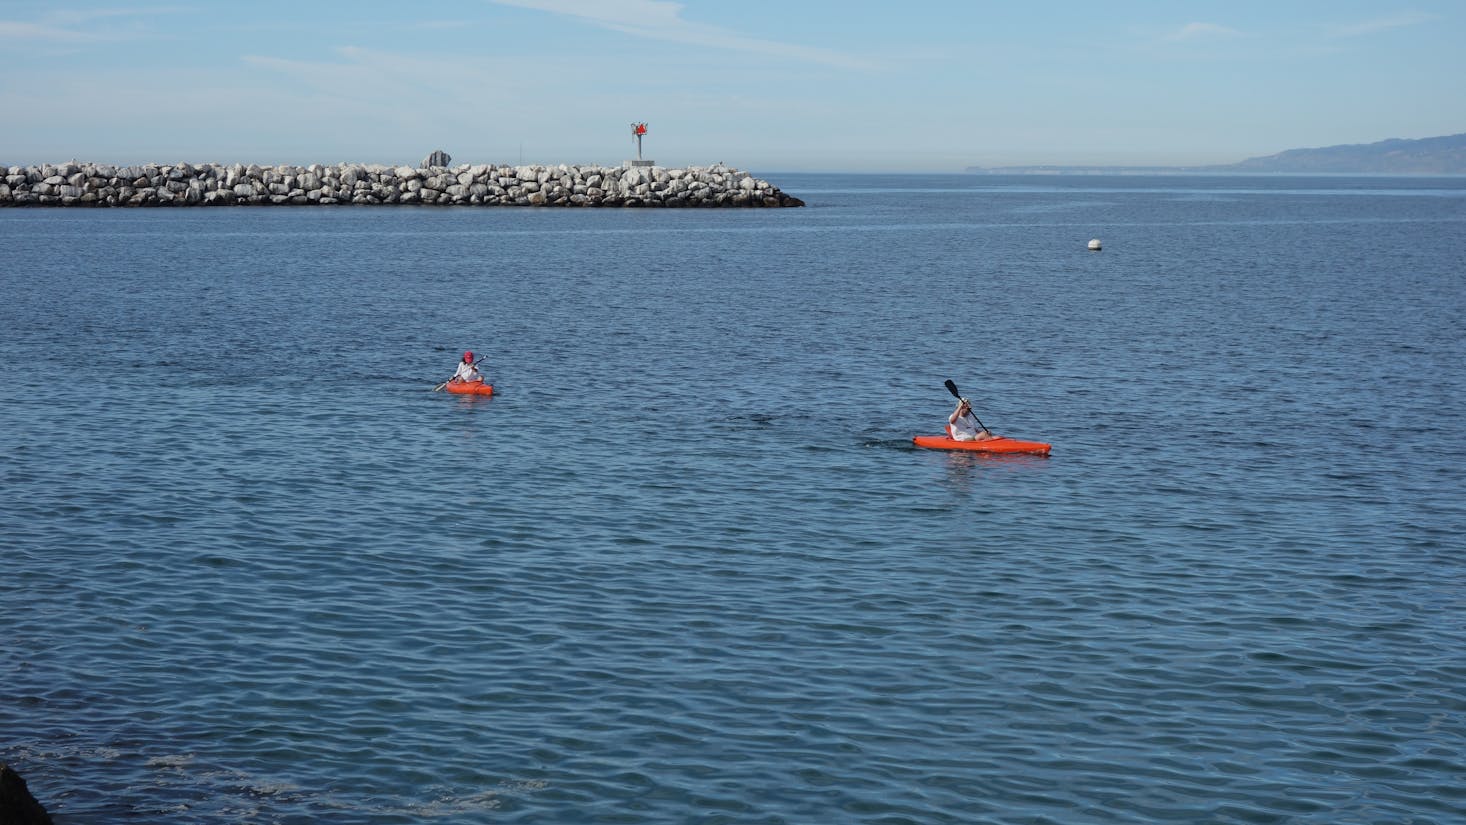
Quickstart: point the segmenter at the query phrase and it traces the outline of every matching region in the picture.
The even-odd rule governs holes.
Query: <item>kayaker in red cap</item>
[[[973,414],[969,399],[964,397],[959,399],[958,405],[948,420],[948,431],[953,440],[960,441],[984,441],[999,438],[980,425]]]
[[[477,367],[477,362],[472,351],[465,351],[454,375],[449,379],[450,383],[457,383],[479,381],[484,381],[483,377]]]

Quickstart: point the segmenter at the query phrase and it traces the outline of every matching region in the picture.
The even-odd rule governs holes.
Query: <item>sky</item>
[[[1466,4],[1455,0],[1286,0],[1050,2],[967,0],[420,0],[414,3],[331,0],[221,0],[214,2],[59,0],[0,0],[0,164],[191,162],[416,164],[437,148],[459,163],[617,164],[636,155],[630,124],[648,123],[642,156],[664,166],[725,164],[752,171],[959,172],[971,165],[1193,165],[1228,163],[1290,149],[1466,133]]]

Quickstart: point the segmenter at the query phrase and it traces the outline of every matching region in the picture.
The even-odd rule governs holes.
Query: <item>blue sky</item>
[[[629,123],[647,121],[644,155],[668,166],[722,162],[753,171],[959,171],[970,165],[1227,163],[1284,149],[1466,133],[1466,4],[1451,0],[1416,2],[1012,2],[812,0],[426,0],[416,3],[254,0],[225,2],[127,2],[0,0],[0,164],[74,159],[104,162],[415,163],[439,147],[461,162],[616,163],[634,155]]]

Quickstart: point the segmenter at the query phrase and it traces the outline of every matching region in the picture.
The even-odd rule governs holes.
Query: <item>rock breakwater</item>
[[[396,166],[349,164],[294,166],[191,164],[118,166],[73,162],[52,165],[0,167],[0,206],[93,207],[149,207],[239,205],[382,205],[631,207],[802,207],[804,202],[749,174],[723,165],[687,168],[518,165]]]

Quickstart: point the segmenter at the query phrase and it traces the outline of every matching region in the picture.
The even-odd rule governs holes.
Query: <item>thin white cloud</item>
[[[1164,39],[1174,41],[1196,40],[1204,38],[1231,37],[1240,34],[1237,30],[1223,25],[1207,22],[1191,22],[1166,35]]]
[[[146,35],[136,27],[124,30],[111,26],[94,26],[94,22],[115,20],[119,18],[135,18],[187,11],[176,7],[146,7],[126,9],[59,10],[50,11],[37,21],[0,20],[0,40],[17,43],[58,44],[77,44],[128,39]]]
[[[332,49],[337,60],[305,60],[255,55],[242,56],[243,63],[255,68],[278,73],[292,79],[296,93],[310,91],[343,101],[376,107],[386,100],[444,101],[475,100],[489,106],[504,99],[505,93],[525,88],[526,81],[514,78],[513,61],[505,59],[406,55],[353,46],[343,46]]]
[[[1346,38],[1366,36],[1394,29],[1418,25],[1439,19],[1438,15],[1414,12],[1410,12],[1397,15],[1349,24],[1338,24],[1326,27],[1326,31],[1329,36],[1339,38]]]
[[[93,21],[112,18],[141,17],[188,12],[187,8],[172,6],[159,6],[157,7],[145,7],[106,9],[60,9],[47,12],[43,19],[48,24],[59,26],[79,26]]]
[[[421,30],[459,30],[472,28],[480,24],[473,21],[463,20],[426,20],[408,24],[411,28]]]
[[[100,36],[59,26],[17,21],[0,21],[0,41],[45,43],[49,44],[62,43],[78,43],[96,41],[102,39]]]
[[[341,59],[336,61],[302,60],[245,54],[242,60],[249,65],[286,74],[305,86],[341,99],[366,101],[388,96],[413,96],[430,87],[429,81],[434,74],[442,72],[445,66],[430,62],[425,63],[387,53],[379,53],[353,46],[333,49]]]
[[[761,54],[850,69],[872,69],[870,62],[833,50],[750,37],[718,26],[696,23],[682,18],[683,4],[666,0],[490,0],[496,4],[548,12],[572,18],[588,24],[646,39]]]

